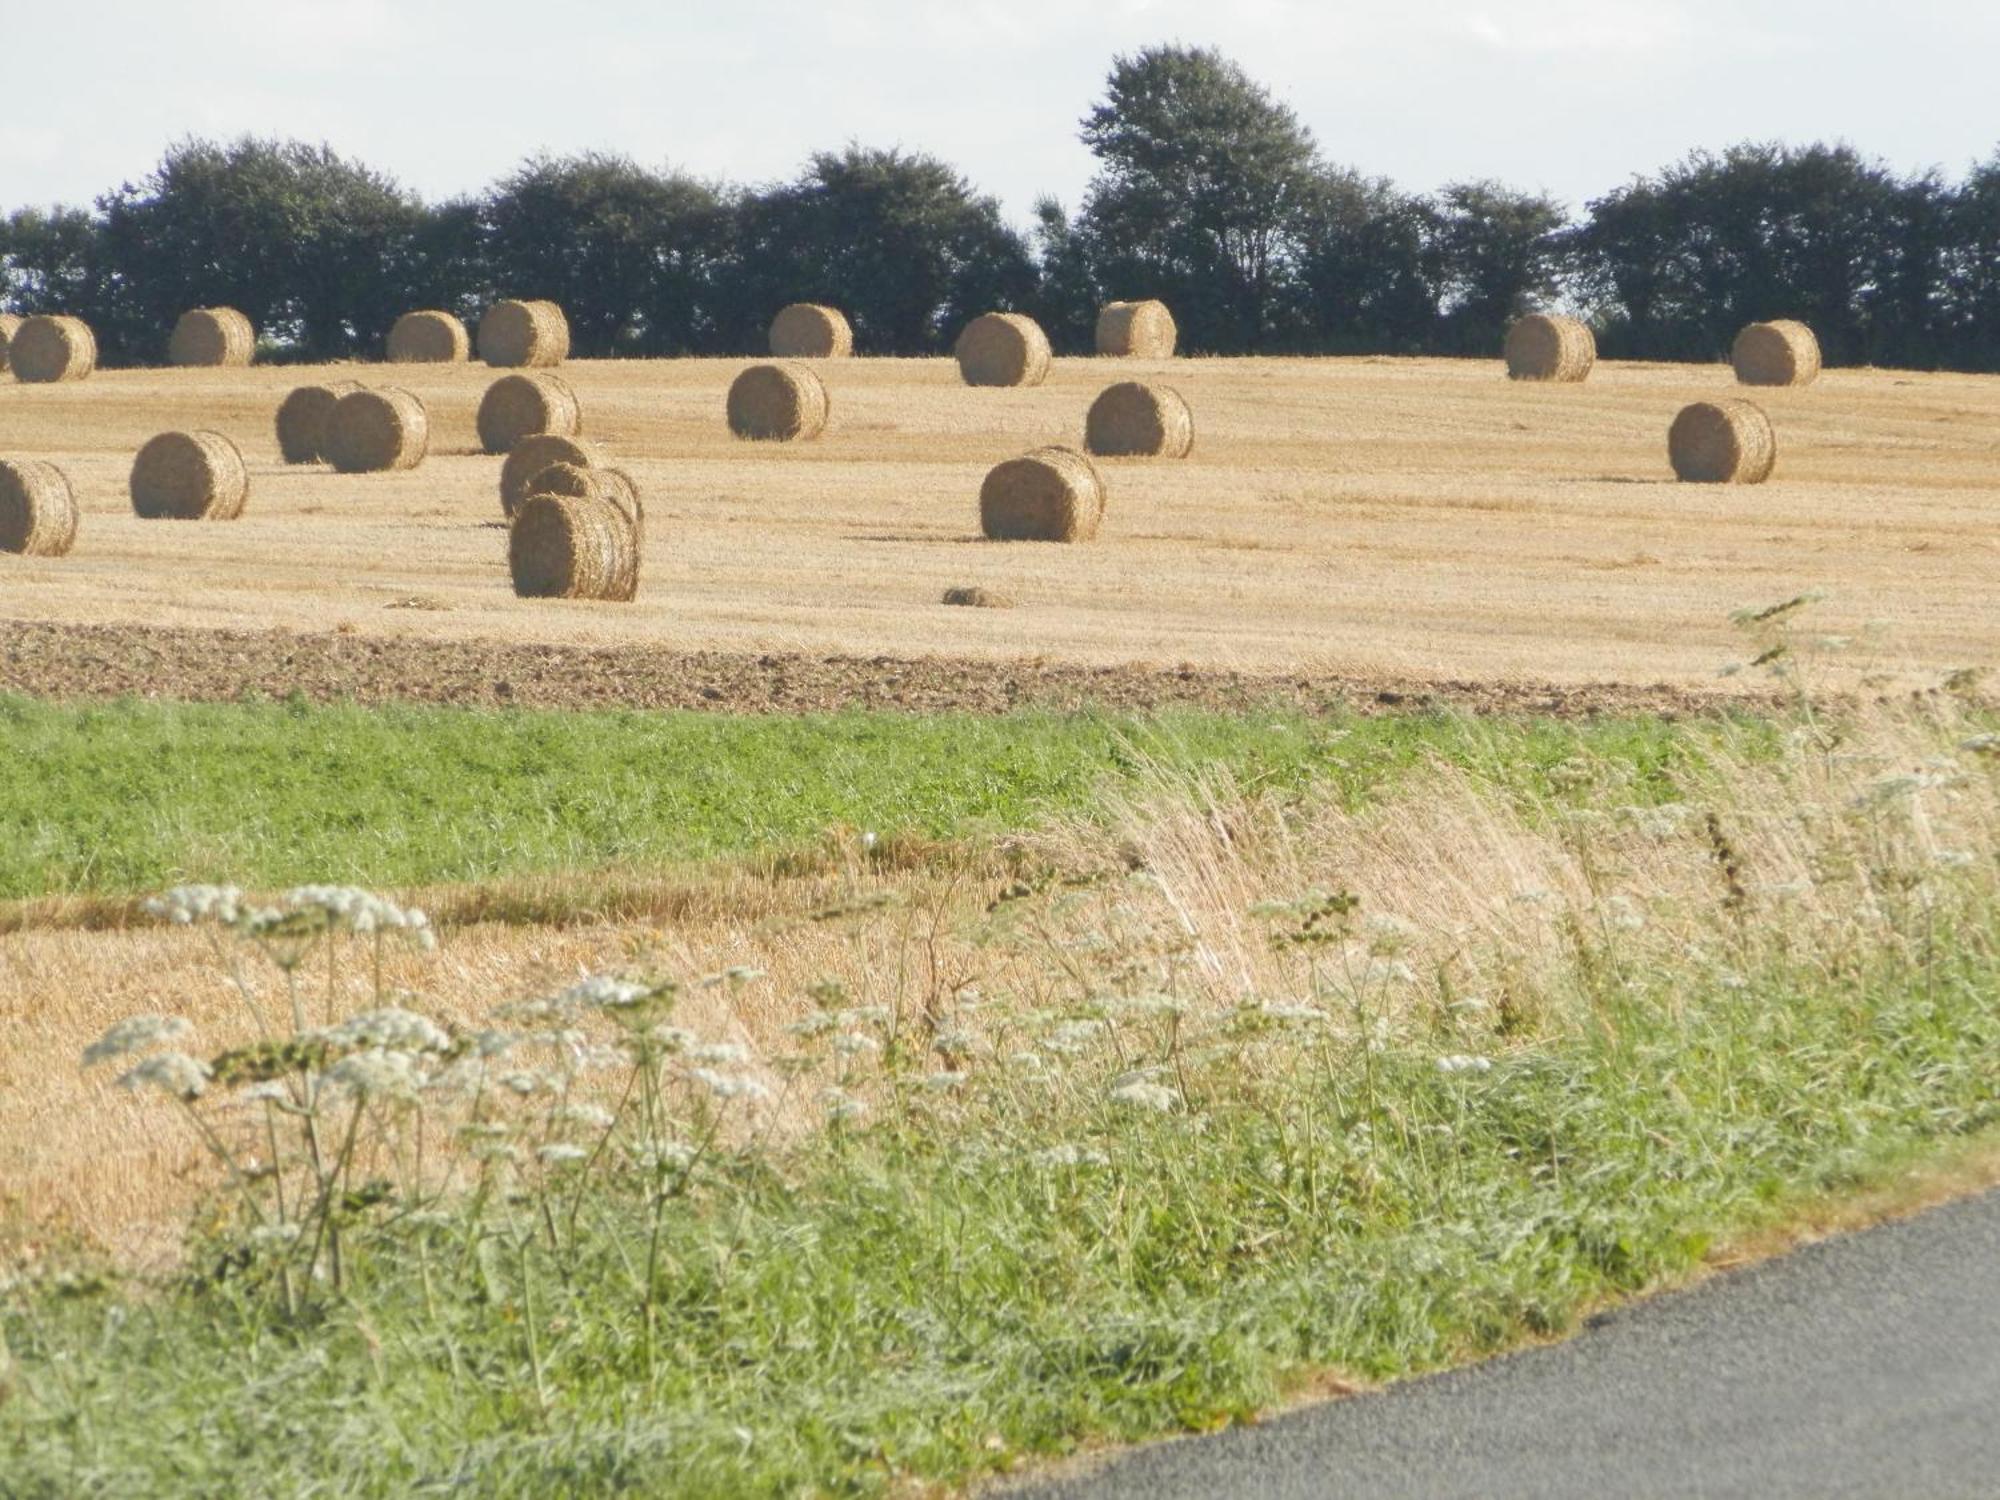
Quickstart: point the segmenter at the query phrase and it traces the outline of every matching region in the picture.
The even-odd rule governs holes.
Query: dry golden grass
[[[2000,555],[1991,499],[2000,482],[2000,378],[1835,370],[1810,389],[1766,393],[1782,456],[1775,476],[1754,493],[1676,485],[1666,459],[1666,429],[1684,404],[1736,393],[1729,367],[1601,363],[1583,388],[1508,382],[1499,360],[1128,360],[1121,375],[1171,380],[1201,417],[1201,444],[1184,464],[1108,463],[1110,510],[1097,546],[1059,551],[979,543],[979,482],[995,463],[1047,442],[1076,443],[1107,370],[1102,359],[1061,359],[1039,389],[975,390],[943,359],[846,361],[826,374],[835,414],[823,439],[806,447],[740,444],[715,417],[743,361],[581,362],[565,366],[610,461],[634,473],[657,520],[642,600],[625,608],[515,601],[491,498],[500,461],[480,455],[472,417],[491,374],[481,367],[397,366],[432,414],[432,451],[421,472],[354,479],[279,465],[271,414],[292,385],[354,373],[353,368],[104,372],[75,386],[0,385],[0,422],[11,457],[55,459],[75,480],[86,538],[69,559],[9,560],[1,615],[62,621],[258,626],[468,639],[1181,664],[1470,680],[1706,682],[1735,651],[1727,613],[1810,588],[1825,591],[1824,629],[1864,639],[1879,624],[1892,657],[1926,669],[1991,660],[2000,629],[1991,589]],[[258,504],[234,527],[161,531],[131,517],[123,486],[133,451],[153,432],[190,424],[228,431],[250,460]],[[977,584],[1019,599],[1013,611],[945,610],[942,590]],[[448,607],[416,613],[386,607],[419,592]]]

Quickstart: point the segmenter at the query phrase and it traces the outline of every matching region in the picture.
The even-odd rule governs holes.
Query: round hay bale
[[[0,313],[0,373],[9,369],[8,354],[8,345],[12,336],[24,320],[16,314]]]
[[[26,318],[8,340],[8,358],[17,380],[29,383],[51,383],[86,378],[96,368],[97,344],[91,329],[82,320],[66,316],[38,315]]]
[[[618,471],[573,471],[582,475],[591,494],[536,493],[523,502],[510,528],[509,559],[515,593],[522,598],[568,598],[624,602],[636,595],[643,527],[635,486],[621,474],[623,502],[608,497],[607,476]]]
[[[508,451],[501,470],[500,491],[504,514],[511,517],[531,492],[531,481],[544,470],[556,464],[570,464],[582,469],[594,468],[596,456],[591,449],[571,437],[554,433],[535,433],[519,439]]]
[[[1099,355],[1144,358],[1169,358],[1174,355],[1177,342],[1177,327],[1170,311],[1164,303],[1157,300],[1112,301],[1102,308],[1096,326],[1096,347]]]
[[[565,314],[556,303],[545,301],[506,300],[489,307],[479,321],[477,337],[478,356],[491,367],[550,367],[558,365],[569,355],[570,334]]]
[[[1105,506],[1105,489],[1100,475],[1085,455],[1067,447],[1049,446],[998,465],[985,477],[979,498],[983,534],[994,540],[1088,541],[1097,534]]]
[[[53,557],[65,556],[73,547],[78,527],[78,514],[72,486],[59,468],[43,460],[0,460],[0,552]]]
[[[739,438],[783,441],[809,439],[817,436],[825,429],[830,405],[824,384],[811,369],[795,364],[762,364],[748,367],[732,382],[726,402],[728,428]]]
[[[549,373],[505,375],[487,389],[477,412],[477,428],[485,453],[506,454],[524,437],[537,434],[555,434],[574,437],[582,430],[581,408],[573,389],[560,377]]]
[[[769,351],[774,358],[849,358],[853,351],[852,329],[845,315],[838,308],[817,304],[798,303],[787,306],[773,319],[768,335]]]
[[[390,363],[466,363],[470,352],[470,338],[462,321],[447,311],[418,309],[401,315],[391,329],[386,344],[386,357]]]
[[[1504,342],[1504,355],[1509,379],[1567,383],[1581,382],[1589,375],[1596,359],[1595,336],[1588,325],[1577,319],[1558,315],[1532,314],[1517,320],[1509,329]]]
[[[643,501],[637,483],[627,471],[615,468],[588,468],[561,461],[542,469],[530,482],[530,497],[545,496],[595,500],[607,504],[617,513],[624,529],[622,546],[614,558],[611,575],[601,585],[603,592],[589,596],[623,602],[636,597],[645,536]]]
[[[128,488],[135,513],[145,519],[234,520],[243,513],[248,497],[248,477],[240,452],[232,440],[219,432],[166,432],[153,437],[138,451],[131,472]]]
[[[1689,482],[1754,484],[1763,482],[1772,472],[1776,458],[1776,439],[1768,417],[1758,406],[1743,399],[1691,403],[1678,414],[1669,431],[1669,456],[1678,479]]]
[[[1739,383],[1755,386],[1804,386],[1813,383],[1822,368],[1820,347],[1811,328],[1792,319],[1750,324],[1740,331],[1732,346],[1732,364]]]
[[[360,383],[351,380],[300,386],[291,391],[278,408],[275,419],[276,435],[282,458],[288,464],[318,463],[324,456],[327,423],[334,407],[343,395],[364,389]]]
[[[1171,387],[1134,382],[1122,382],[1106,388],[1092,404],[1086,420],[1086,451],[1097,456],[1138,456],[1185,457],[1192,448],[1194,433],[1192,415],[1184,399]]]
[[[393,387],[358,389],[342,395],[327,418],[323,454],[339,473],[383,472],[412,469],[422,462],[428,448],[428,415],[421,401],[408,391]]]
[[[995,609],[1013,608],[1015,602],[1010,596],[987,589],[980,585],[950,587],[944,591],[941,602],[947,606]]]
[[[180,315],[170,337],[168,349],[169,363],[181,367],[242,367],[253,363],[256,343],[254,328],[246,316],[232,307],[193,308]]]
[[[989,313],[974,319],[961,333],[954,348],[964,382],[974,386],[1040,386],[1048,373],[1051,357],[1049,342],[1037,323],[1023,314]]]

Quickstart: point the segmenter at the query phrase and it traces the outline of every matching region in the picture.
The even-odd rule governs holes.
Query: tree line
[[[751,188],[649,169],[613,153],[533,157],[478,196],[427,203],[381,172],[315,144],[257,139],[176,143],[152,172],[81,207],[23,208],[0,220],[0,307],[76,314],[94,324],[107,362],[157,362],[175,317],[187,307],[226,303],[248,314],[278,354],[310,359],[376,355],[400,312],[432,306],[472,319],[495,296],[549,297],[568,311],[576,354],[593,357],[760,353],[770,316],[788,301],[828,301],[847,312],[861,353],[939,353],[971,316],[996,308],[1032,313],[1060,351],[1086,351],[1103,300],[1159,296],[1173,308],[1189,353],[1493,353],[1519,313],[1560,304],[1590,315],[1609,357],[1717,359],[1745,321],[1796,316],[1815,327],[1829,362],[2000,370],[2000,154],[1953,182],[1934,171],[1902,176],[1844,144],[1749,144],[1693,155],[1591,202],[1575,222],[1554,199],[1483,180],[1420,195],[1329,161],[1303,122],[1223,55],[1169,45],[1118,58],[1080,129],[1098,167],[1078,205],[1039,200],[1025,235],[953,167],[923,153],[850,146],[814,155],[793,180]]]

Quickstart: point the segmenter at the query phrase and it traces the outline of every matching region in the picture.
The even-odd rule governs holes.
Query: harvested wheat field
[[[345,476],[281,463],[271,415],[293,385],[357,374],[353,367],[102,372],[83,384],[0,387],[0,452],[62,465],[77,490],[84,537],[71,557],[8,559],[0,574],[0,619],[58,624],[322,632],[380,642],[392,674],[395,640],[786,656],[1020,661],[1410,681],[1702,687],[1741,652],[1729,613],[1812,589],[1826,595],[1815,622],[1853,643],[1827,670],[1857,681],[1891,661],[1914,672],[1987,663],[1999,641],[2000,378],[1835,370],[1810,389],[1765,393],[1780,452],[1774,477],[1756,490],[1676,484],[1665,432],[1683,405],[1736,390],[1729,367],[1602,363],[1581,388],[1510,383],[1501,362],[1380,359],[1122,361],[1121,376],[1170,379],[1195,414],[1202,440],[1186,462],[1106,461],[1107,509],[1095,544],[1070,548],[979,540],[979,483],[993,464],[1045,443],[1076,444],[1108,370],[1103,360],[1060,359],[1038,389],[969,389],[950,359],[847,361],[826,376],[835,414],[822,440],[806,446],[738,443],[715,415],[744,361],[577,362],[564,365],[608,462],[633,473],[653,519],[639,600],[624,606],[514,598],[493,493],[500,460],[482,454],[473,418],[491,375],[481,367],[397,366],[397,376],[431,411],[431,454],[419,472]],[[160,529],[132,516],[123,484],[135,450],[153,432],[190,424],[225,431],[243,447],[258,503],[232,527]],[[1018,601],[1006,612],[943,608],[945,589],[982,586]],[[0,652],[0,687],[40,686]]]

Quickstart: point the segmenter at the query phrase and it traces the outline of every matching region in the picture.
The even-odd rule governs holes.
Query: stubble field
[[[2000,380],[1967,376],[1836,370],[1810,389],[1759,393],[1780,434],[1778,474],[1762,488],[1680,486],[1666,467],[1664,430],[1684,402],[1736,391],[1726,367],[1604,363],[1577,388],[1510,384],[1496,362],[1378,359],[1113,361],[1066,359],[1037,390],[971,390],[948,360],[857,360],[827,366],[833,421],[819,442],[743,444],[725,431],[722,398],[741,361],[583,362],[564,367],[585,408],[586,431],[642,483],[650,526],[641,599],[632,606],[515,600],[508,584],[495,459],[478,453],[472,417],[491,370],[434,366],[106,372],[68,388],[0,384],[0,453],[54,458],[78,486],[84,529],[71,558],[8,560],[0,619],[15,622],[3,685],[26,691],[173,691],[220,695],[241,670],[202,670],[206,635],[174,636],[166,659],[134,662],[129,628],[301,632],[366,647],[330,684],[302,668],[308,692],[450,697],[439,676],[532,676],[545,647],[577,653],[558,674],[593,702],[622,694],[600,680],[622,653],[665,680],[706,656],[705,699],[726,703],[760,656],[824,677],[829,661],[924,660],[922,707],[950,701],[960,663],[1031,663],[1062,670],[1323,677],[1351,690],[1427,683],[1732,691],[1716,674],[1743,653],[1729,614],[1807,590],[1825,594],[1815,625],[1846,643],[1828,663],[1829,685],[1975,665],[1993,654],[2000,555]],[[1195,411],[1197,446],[1188,461],[1108,460],[1110,510],[1093,546],[991,545],[978,540],[976,495],[988,466],[1044,441],[1078,442],[1090,399],[1113,378],[1167,379]],[[407,386],[430,406],[431,457],[410,473],[352,477],[279,463],[271,415],[288,388],[333,374]],[[134,518],[125,488],[132,453],[155,431],[212,426],[239,441],[253,470],[249,512],[234,524],[173,525]],[[1016,600],[1011,610],[945,608],[941,593],[976,584]],[[622,697],[647,702],[687,697],[632,679]],[[803,701],[845,702],[839,673]]]

